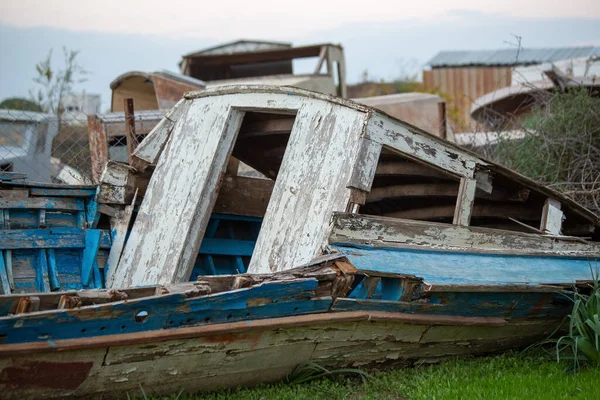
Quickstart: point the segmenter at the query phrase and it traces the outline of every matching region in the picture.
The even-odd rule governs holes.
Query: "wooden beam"
[[[544,205],[542,212],[540,230],[548,234],[553,235],[560,235],[564,216],[563,212],[561,210],[561,203],[556,200],[551,198],[547,198]]]
[[[288,118],[279,118],[264,120],[257,120],[246,122],[243,125],[238,138],[242,139],[259,136],[265,136],[279,134],[289,134],[291,131],[296,117],[290,117]]]
[[[463,177],[460,182],[457,200],[454,214],[453,223],[454,225],[468,226],[470,222],[474,204],[476,188],[477,184],[475,179],[468,179]]]
[[[472,217],[514,218],[527,221],[536,221],[539,217],[539,211],[509,204],[474,204],[471,214]],[[443,205],[441,206],[435,206],[397,211],[384,214],[385,217],[390,217],[423,220],[427,220],[439,218],[453,218],[455,214],[456,206],[452,205]]]
[[[376,176],[388,175],[397,176],[415,176],[430,177],[444,179],[455,179],[452,175],[444,173],[435,168],[414,162],[408,161],[384,161],[377,164]]]
[[[353,166],[352,174],[349,180],[347,187],[357,189],[366,192],[370,191],[376,172],[378,162],[382,147],[381,145],[368,139],[362,138],[360,141],[360,146],[356,161]]]
[[[588,257],[597,258],[600,253],[600,242],[585,242],[578,238],[562,238],[549,237],[536,234],[477,227],[466,227],[441,223],[417,221],[413,220],[362,215],[351,215],[347,213],[336,213],[333,218],[333,229],[329,239],[329,243],[346,243],[367,245],[371,246],[430,249],[455,252],[469,252],[499,254],[537,255],[563,257]]]
[[[264,217],[274,186],[274,181],[266,179],[237,176],[235,177],[226,177],[221,186],[214,208],[214,212],[249,216]]]

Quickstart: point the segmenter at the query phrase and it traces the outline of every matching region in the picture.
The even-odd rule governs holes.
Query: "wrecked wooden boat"
[[[311,361],[328,365],[379,368],[435,361],[455,355],[482,354],[526,346],[555,332],[571,309],[570,295],[589,281],[600,256],[600,218],[567,198],[448,142],[369,107],[351,101],[289,87],[235,86],[188,93],[135,149],[128,164],[109,161],[94,196],[73,188],[43,187],[21,182],[2,182],[1,276],[4,295],[0,296],[0,390],[10,398],[65,397],[118,397],[126,394],[191,392],[281,380],[299,364]],[[236,176],[238,159],[266,175],[264,179]]]

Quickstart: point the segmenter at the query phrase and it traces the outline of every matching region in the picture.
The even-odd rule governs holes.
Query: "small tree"
[[[26,99],[20,98],[7,98],[0,103],[0,109],[7,109],[29,111],[35,111],[39,112],[42,111],[41,107],[36,103],[32,101]]]
[[[36,75],[33,80],[39,87],[30,92],[32,99],[41,106],[44,112],[53,113],[59,117],[59,121],[64,109],[62,102],[65,95],[71,93],[75,84],[86,81],[86,76],[88,72],[77,62],[77,58],[79,51],[68,50],[63,46],[64,65],[62,69],[52,66],[52,51],[51,49],[45,59],[36,64]]]
[[[521,140],[501,139],[492,155],[493,159],[539,182],[560,190],[591,210],[600,213],[600,98],[593,96],[586,87],[572,89],[564,93],[558,92],[550,94],[542,91],[537,99],[532,115],[523,122],[524,129],[531,133]]]

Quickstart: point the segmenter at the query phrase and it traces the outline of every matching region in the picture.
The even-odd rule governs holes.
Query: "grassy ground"
[[[556,362],[547,356],[538,353],[531,355],[506,354],[501,356],[451,360],[444,364],[377,373],[364,383],[359,379],[338,378],[333,380],[324,380],[298,385],[281,384],[260,386],[253,389],[241,389],[224,391],[189,397],[179,395],[179,399],[210,400],[290,400],[305,399],[344,400],[407,399],[411,400],[430,399],[600,399],[600,369],[594,368],[585,369],[576,374],[562,374],[566,364]]]

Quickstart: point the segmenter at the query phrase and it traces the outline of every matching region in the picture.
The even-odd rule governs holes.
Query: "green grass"
[[[549,356],[537,351],[526,356],[513,353],[492,357],[456,359],[437,365],[376,373],[367,381],[363,383],[361,379],[352,379],[336,378],[332,380],[321,380],[299,385],[287,384],[265,385],[250,389],[235,389],[194,396],[179,396],[179,399],[210,400],[291,400],[302,399],[345,400],[406,399],[410,400],[431,399],[600,399],[600,368],[586,368],[575,374],[563,374],[567,362],[557,362]]]

